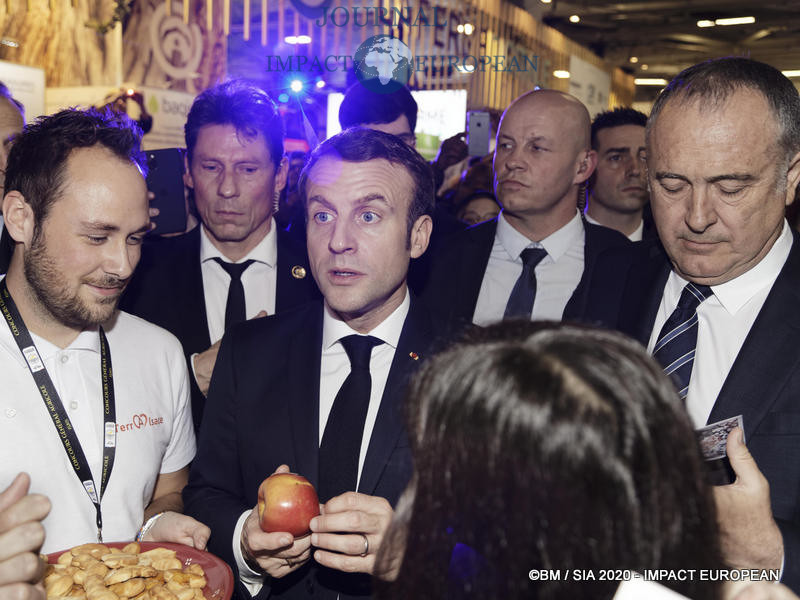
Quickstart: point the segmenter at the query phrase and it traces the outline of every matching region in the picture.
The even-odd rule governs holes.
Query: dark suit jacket
[[[495,238],[498,217],[474,226],[452,236],[440,254],[435,258],[430,280],[422,296],[436,316],[444,320],[448,329],[455,330],[462,326],[471,323]],[[584,272],[580,282],[565,308],[563,319],[568,320],[580,320],[586,308],[586,296],[588,283],[598,255],[608,249],[632,244],[624,235],[612,229],[588,223],[584,220],[585,235]]]
[[[773,513],[783,533],[785,548],[785,568],[783,581],[796,592],[800,591],[800,352],[798,348],[800,332],[800,235],[795,231],[793,244],[789,255],[725,380],[708,419],[709,423],[742,414],[748,448],[770,484]],[[602,258],[604,272],[614,281],[600,294],[595,288],[590,292],[591,320],[621,330],[647,346],[670,270],[670,263],[661,245],[655,239],[627,253],[609,253]]]
[[[282,463],[318,485],[318,451],[319,391],[323,312],[321,303],[313,303],[286,313],[233,326],[223,339],[209,393],[205,417],[200,434],[198,452],[192,466],[189,484],[184,491],[185,511],[211,527],[210,551],[225,559],[237,571],[231,548],[235,524],[242,513],[256,506],[258,485]],[[432,322],[420,303],[413,299],[391,367],[361,475],[358,492],[385,498],[394,506],[412,473],[411,453],[405,428],[404,401],[406,381],[425,356],[433,338]],[[319,567],[313,561],[285,578],[268,581],[258,598],[335,598],[338,589],[342,598],[363,597],[369,593],[369,577],[344,575]]]
[[[158,325],[173,333],[182,343],[191,376],[192,370],[189,360],[192,354],[207,350],[211,344],[208,329],[200,255],[200,226],[185,234],[172,238],[155,238],[143,247],[141,260],[120,302],[120,308]],[[282,230],[278,229],[278,250],[276,300],[276,313],[320,297],[310,270],[305,248],[299,245]],[[192,384],[192,409],[196,431],[202,418],[205,398],[197,386],[194,378],[190,377]],[[292,272],[294,265],[303,267],[305,275],[302,279],[294,277]]]

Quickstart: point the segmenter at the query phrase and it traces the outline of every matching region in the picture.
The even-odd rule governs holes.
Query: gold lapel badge
[[[416,361],[419,360],[419,356],[418,354],[414,352],[410,352],[409,354],[410,358],[411,358]]]
[[[296,279],[302,279],[306,277],[306,269],[302,266],[296,265],[292,267],[291,272],[292,276]]]

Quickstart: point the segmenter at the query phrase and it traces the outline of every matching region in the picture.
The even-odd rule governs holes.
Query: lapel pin
[[[410,352],[409,354],[410,358],[411,358],[416,361],[419,360],[419,356],[418,354],[414,352]]]
[[[301,279],[305,278],[306,274],[306,269],[302,266],[296,265],[292,267],[291,272],[292,276],[296,279]]]

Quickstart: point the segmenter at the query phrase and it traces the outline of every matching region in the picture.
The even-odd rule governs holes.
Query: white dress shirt
[[[713,294],[697,307],[698,327],[696,353],[687,395],[687,409],[696,428],[705,425],[725,380],[746,338],[790,252],[793,240],[789,224],[784,221],[783,231],[772,247],[760,262],[744,273],[725,283],[712,287]],[[651,353],[664,324],[676,307],[686,281],[672,271],[668,277],[647,349]]]
[[[627,236],[629,240],[633,242],[637,242],[642,241],[643,237],[643,232],[644,222],[642,218],[637,227],[631,234]],[[588,222],[592,224],[601,226],[608,227],[590,216],[587,211],[587,213],[585,213],[585,217]]]
[[[131,540],[142,524],[144,511],[152,496],[159,474],[177,472],[189,464],[195,455],[195,438],[192,424],[188,375],[183,351],[177,338],[165,330],[128,313],[120,312],[105,328],[113,369],[114,396],[116,411],[116,448],[115,461],[102,502],[103,532],[106,540]],[[8,326],[0,322],[0,379],[3,383],[3,393],[0,397],[0,452],[5,458],[0,465],[0,489],[5,489],[20,471],[30,473],[30,492],[44,494],[52,500],[52,509],[42,523],[47,534],[41,552],[48,553],[97,540],[96,512],[73,468],[35,382]],[[67,347],[62,349],[31,332],[31,336],[79,440],[95,483],[99,490],[103,459],[104,429],[100,346],[98,328],[92,327],[81,332]]]
[[[243,273],[241,279],[245,294],[246,318],[250,319],[264,309],[269,315],[275,314],[277,277],[277,241],[276,222],[272,219],[270,230],[263,240],[244,257],[236,262],[241,263],[251,259],[255,261]],[[231,262],[212,243],[204,226],[201,224],[200,258],[203,281],[204,297],[210,338],[212,345],[221,339],[224,333],[225,315],[230,276],[213,258],[218,257],[227,262]]]
[[[379,338],[383,343],[373,347],[370,362],[371,390],[368,409],[363,431],[359,458],[358,477],[359,482],[365,458],[394,356],[410,306],[410,296],[407,290],[403,302],[382,322],[367,334]],[[318,440],[321,445],[324,430],[336,396],[351,370],[349,359],[340,340],[349,335],[360,335],[345,323],[334,316],[326,304],[323,316],[320,380]],[[240,516],[233,534],[233,550],[239,571],[241,580],[253,597],[259,592],[263,584],[263,575],[250,569],[242,556],[240,543],[242,530],[246,519],[250,513],[249,509]]]
[[[498,219],[496,235],[482,283],[473,318],[473,324],[485,326],[502,320],[510,295],[522,271],[523,264],[519,254],[526,248],[544,248],[548,254],[535,268],[537,287],[532,313],[532,320],[544,319],[561,320],[565,307],[580,282],[584,268],[585,233],[580,214],[576,209],[575,216],[564,226],[540,242],[532,242],[507,222],[502,211]]]

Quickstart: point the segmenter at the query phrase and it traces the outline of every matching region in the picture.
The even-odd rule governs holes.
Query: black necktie
[[[547,256],[546,250],[539,248],[526,248],[520,254],[523,264],[522,272],[513,288],[504,312],[504,319],[523,317],[530,319],[536,293],[536,287],[535,268],[541,260]]]
[[[347,491],[355,491],[358,477],[358,465],[365,421],[370,398],[371,386],[370,361],[372,348],[384,342],[372,336],[352,335],[340,339],[351,363],[351,370],[336,396],[325,427],[319,451],[319,497],[321,502],[326,502],[331,498]]]
[[[225,328],[226,332],[233,324],[246,320],[244,288],[241,281],[241,277],[243,273],[255,260],[248,260],[242,263],[233,263],[227,262],[218,257],[213,258],[230,276],[230,280],[226,304],[225,317]]]
[[[652,354],[664,368],[665,373],[673,379],[681,399],[685,399],[687,394],[696,350],[698,317],[696,312],[699,305],[714,293],[709,286],[695,284],[690,282],[684,288],[676,308],[667,320],[662,328]]]

